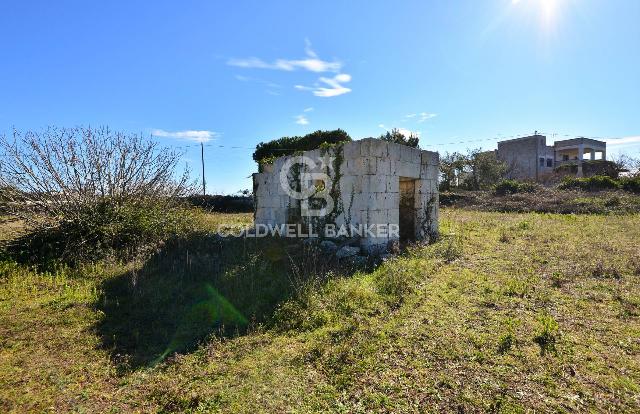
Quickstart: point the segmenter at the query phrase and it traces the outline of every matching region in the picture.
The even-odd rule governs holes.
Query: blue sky
[[[610,142],[609,153],[640,154],[640,2],[636,0],[506,0],[414,1],[109,1],[4,1],[0,3],[0,131],[41,129],[47,126],[108,125],[115,129],[151,134],[162,143],[186,149],[185,162],[192,162],[195,175],[199,170],[199,141],[206,141],[206,175],[209,191],[231,193],[251,186],[248,177],[255,169],[250,150],[256,143],[288,135],[301,135],[319,129],[343,128],[354,138],[376,136],[393,126],[420,133],[422,147],[443,152],[475,147],[494,148],[497,139],[540,131],[551,135],[625,138]]]

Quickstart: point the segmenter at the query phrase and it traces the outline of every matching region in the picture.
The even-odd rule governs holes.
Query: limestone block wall
[[[376,139],[364,139],[325,149],[304,152],[302,156],[314,163],[289,168],[295,156],[278,158],[274,163],[253,176],[256,208],[255,224],[279,225],[299,222],[321,224],[331,223],[340,226],[377,225],[400,225],[400,180],[413,180],[413,228],[410,233],[417,239],[428,238],[438,233],[438,186],[439,162],[438,154]],[[291,197],[283,187],[281,177],[283,169],[288,173],[287,183],[293,188],[317,184],[321,196],[323,191],[333,200],[334,208],[328,216],[308,218],[302,215],[301,200]],[[399,236],[382,234],[377,237],[364,236],[361,240],[362,247],[369,251],[386,248],[390,240],[397,240]],[[312,177],[313,173],[325,174],[329,182],[320,184],[322,180]]]

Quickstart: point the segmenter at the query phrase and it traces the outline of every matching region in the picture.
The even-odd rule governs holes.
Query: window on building
[[[539,158],[539,163],[540,167],[544,167],[545,163],[545,159],[543,158]]]
[[[563,161],[568,161],[569,159],[569,155],[565,154],[562,156]]]
[[[553,167],[553,160],[552,158],[548,158],[547,161],[547,165],[545,166],[549,167]]]

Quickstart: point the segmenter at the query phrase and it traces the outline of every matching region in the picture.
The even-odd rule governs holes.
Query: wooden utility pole
[[[204,146],[202,141],[201,144],[201,152],[202,172],[202,186],[203,196],[206,195],[206,188],[205,173],[204,154]]]

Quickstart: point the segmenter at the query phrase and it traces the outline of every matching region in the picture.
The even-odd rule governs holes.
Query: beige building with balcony
[[[553,173],[555,168],[563,165],[572,164],[577,165],[577,177],[583,176],[583,161],[606,160],[606,142],[587,138],[578,138],[555,141],[552,147],[546,144],[546,136],[535,134],[531,136],[498,142],[498,148],[495,152],[498,159],[507,163],[509,170],[508,177],[515,179],[540,181]]]

